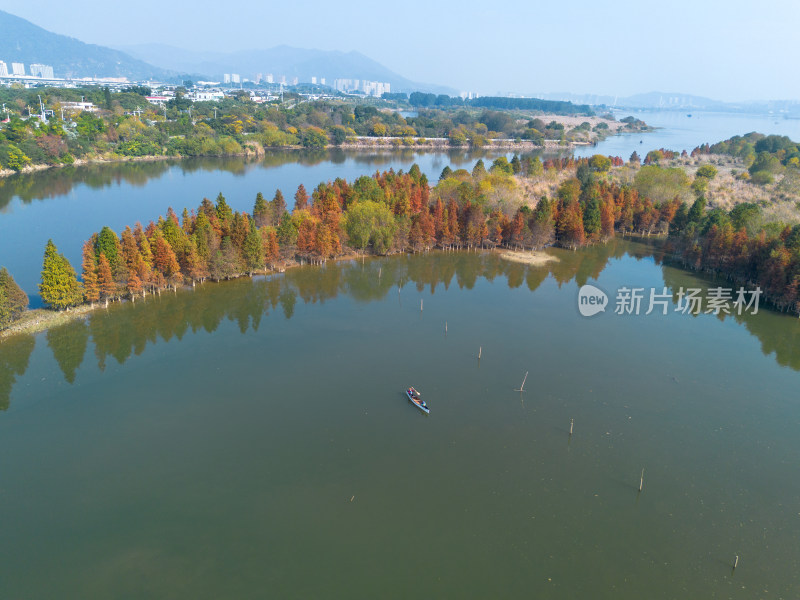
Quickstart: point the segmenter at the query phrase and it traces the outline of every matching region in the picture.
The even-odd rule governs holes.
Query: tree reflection
[[[186,333],[213,333],[226,320],[235,324],[242,334],[258,329],[271,312],[286,319],[294,318],[297,301],[307,304],[323,303],[343,294],[362,304],[385,299],[399,287],[411,283],[420,293],[427,289],[433,295],[440,286],[446,291],[454,282],[459,288],[472,289],[481,278],[490,282],[502,277],[511,289],[525,285],[534,292],[550,277],[560,286],[573,281],[580,286],[598,277],[611,260],[628,256],[638,259],[661,259],[652,247],[623,240],[614,241],[575,252],[556,250],[559,260],[538,267],[504,260],[495,252],[432,252],[424,254],[330,262],[320,267],[308,266],[291,269],[284,274],[200,285],[193,289],[153,296],[142,302],[118,304],[91,313],[86,321],[80,320],[49,330],[44,336],[67,382],[74,383],[91,338],[98,368],[103,370],[111,358],[121,364],[134,355],[141,355],[149,344],[183,338]],[[800,371],[800,329],[788,326],[786,316],[763,309],[756,315],[746,314],[719,318],[733,318],[759,339],[764,355],[774,354],[777,363]],[[25,372],[34,344],[33,336],[18,336],[4,340],[0,348],[0,409],[6,408],[15,380]],[[673,302],[677,305],[679,288],[725,285],[699,279],[696,275],[662,265],[664,285],[674,290]]]
[[[0,345],[0,411],[8,409],[10,394],[17,377],[23,375],[27,369],[30,357],[35,345],[35,338],[30,335],[20,335],[3,341]]]
[[[280,149],[268,150],[262,157],[224,157],[164,158],[156,160],[131,161],[108,164],[94,164],[54,168],[28,173],[19,173],[0,179],[0,211],[16,197],[27,203],[66,196],[76,186],[85,185],[93,189],[100,189],[125,183],[133,186],[142,187],[152,179],[160,178],[171,169],[178,168],[183,174],[222,171],[237,175],[244,175],[252,169],[280,167],[287,164],[298,164],[309,167],[326,162],[342,164],[349,160],[377,169],[402,161],[413,162],[419,154],[430,154],[430,150],[401,149],[397,150],[352,151],[334,148],[310,150]],[[496,150],[451,150],[439,151],[445,161],[455,165],[470,164],[479,158],[495,158],[504,152]]]
[[[77,369],[82,364],[89,337],[89,331],[85,321],[77,320],[63,325],[51,328],[46,333],[47,342],[66,380],[70,384],[74,382]]]

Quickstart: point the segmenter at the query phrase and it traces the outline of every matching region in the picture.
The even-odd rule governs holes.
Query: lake
[[[782,116],[765,114],[727,113],[699,111],[637,110],[614,110],[613,113],[618,120],[630,115],[658,129],[651,132],[619,135],[610,137],[595,146],[577,147],[574,152],[576,156],[590,156],[597,153],[613,156],[619,156],[627,160],[635,150],[643,160],[649,151],[663,148],[678,151],[686,150],[690,153],[694,148],[706,143],[712,144],[735,136],[755,132],[788,136],[793,140],[800,140],[800,119],[786,119]]]
[[[692,274],[661,264],[657,246],[618,240],[576,252],[550,250],[560,261],[538,268],[502,261],[493,253],[435,253],[295,268],[282,275],[204,285],[112,307],[46,333],[4,339],[0,349],[0,595],[12,598],[245,598],[462,597],[635,598],[800,596],[800,496],[797,388],[800,380],[800,320],[766,310],[743,316],[666,314],[579,316],[576,290],[589,282],[612,294],[623,286],[675,290],[710,285]],[[297,186],[417,164],[434,181],[445,165],[468,168],[497,154],[396,152],[361,154],[338,152],[268,154],[263,160],[217,159],[91,166],[0,179],[0,264],[6,265],[34,302],[45,241],[51,237],[77,268],[82,241],[106,224],[116,230],[223,193],[235,210],[251,210],[255,194],[281,188],[289,201]],[[735,116],[665,114],[641,117],[651,124],[676,123],[636,138],[611,138],[587,152],[627,156],[633,150],[687,147],[770,126]],[[402,394],[414,384],[432,408],[429,417],[418,412]],[[524,393],[516,392],[528,372]]]
[[[157,219],[172,207],[180,214],[183,208],[196,209],[205,196],[213,200],[221,192],[234,210],[251,212],[258,192],[271,199],[277,189],[281,189],[291,210],[298,185],[302,183],[310,194],[319,183],[333,180],[339,177],[352,181],[358,177],[393,168],[408,170],[415,162],[434,184],[444,167],[472,169],[480,158],[489,164],[499,156],[514,156],[507,152],[454,150],[447,152],[424,152],[410,151],[362,152],[332,150],[328,151],[271,151],[262,160],[250,161],[240,158],[137,162],[58,169],[0,178],[0,265],[5,266],[29,296],[33,307],[41,306],[38,290],[45,244],[50,237],[76,269],[80,269],[82,244],[106,224],[119,233],[125,226]]]
[[[32,308],[41,306],[38,289],[45,243],[51,238],[76,269],[80,268],[82,243],[106,224],[117,232],[139,221],[145,225],[173,207],[179,214],[184,207],[194,210],[205,196],[213,200],[221,192],[235,210],[251,212],[256,194],[260,191],[269,199],[281,188],[291,209],[297,185],[304,184],[309,193],[320,183],[341,177],[351,181],[362,175],[390,169],[407,170],[416,162],[432,182],[436,181],[444,167],[472,169],[480,158],[488,164],[499,156],[513,157],[511,152],[454,150],[446,152],[429,152],[412,150],[359,152],[335,150],[326,151],[272,151],[260,160],[250,161],[240,158],[211,158],[114,164],[58,169],[0,178],[0,265],[5,266],[30,297]],[[576,148],[576,155],[587,156],[597,153],[628,158],[635,149],[643,158],[647,151],[661,147],[690,150],[699,144],[717,141],[756,130],[768,133],[780,133],[800,140],[800,120],[780,120],[770,116],[711,113],[698,113],[689,118],[683,113],[668,111],[640,111],[632,114],[661,129],[645,134],[613,136],[595,146]],[[630,113],[619,112],[618,119]]]
[[[707,282],[661,263],[655,246],[618,240],[578,252],[549,250],[560,262],[537,268],[500,260],[496,253],[441,252],[295,268],[282,275],[204,285],[94,312],[88,318],[36,336],[16,337],[0,346],[0,485],[0,578],[6,598],[278,598],[539,597],[557,598],[796,597],[800,594],[800,495],[797,387],[800,382],[800,322],[768,310],[744,316],[669,314],[579,316],[577,288],[590,281],[611,295],[621,286],[707,288]],[[414,408],[402,394],[414,384],[432,408],[428,417]],[[516,391],[528,371],[524,394]]]

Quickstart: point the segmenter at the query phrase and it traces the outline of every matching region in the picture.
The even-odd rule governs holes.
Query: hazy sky
[[[100,0],[23,2],[0,0],[0,7],[51,31],[101,45],[124,45],[159,42],[189,49],[237,50],[285,45],[332,50],[357,50],[410,79],[484,93],[509,92],[566,92],[624,95],[655,90],[696,94],[724,100],[800,99],[800,85],[795,48],[800,22],[799,0],[673,0],[668,2],[632,1],[604,2],[596,0],[501,2],[406,0],[399,2],[286,0],[279,2],[197,0],[184,4],[153,0],[122,2]]]

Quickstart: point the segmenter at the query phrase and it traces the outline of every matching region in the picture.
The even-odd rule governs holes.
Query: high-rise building
[[[0,61],[0,77],[7,77],[8,75],[8,71],[6,63],[2,61]]]
[[[232,73],[231,76],[231,83],[240,83],[241,81],[240,74],[234,73]]]
[[[324,77],[320,79],[320,85],[326,85],[326,77],[325,79]]]
[[[311,79],[311,84],[317,84],[317,78],[316,76],[312,76]]]
[[[230,84],[231,82],[231,76],[229,73],[225,73],[223,76],[223,82],[226,84]]]
[[[47,79],[54,79],[54,74],[53,67],[49,65],[39,64],[31,64],[30,67],[31,76],[44,78]]]
[[[391,88],[390,84],[386,82],[377,82],[365,80],[351,79],[336,79],[334,83],[334,88],[345,93],[358,91],[362,92],[366,95],[370,95],[378,97],[390,92]]]
[[[24,76],[25,74],[25,68],[23,63],[18,63],[14,62],[13,64],[12,62],[12,72],[14,76]]]
[[[274,84],[274,78],[272,73],[268,73],[265,78],[266,83],[272,84],[273,82]]]
[[[298,77],[293,77],[291,81],[292,81],[292,85],[298,85],[299,81]]]

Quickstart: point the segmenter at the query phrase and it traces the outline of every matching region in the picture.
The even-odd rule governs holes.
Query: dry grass
[[[742,160],[726,156],[704,156],[697,158],[679,158],[670,162],[669,166],[677,166],[685,169],[688,174],[693,180],[699,167],[708,164],[715,166],[718,170],[718,174],[709,184],[706,194],[708,209],[719,208],[729,211],[739,203],[752,203],[761,206],[765,223],[780,222],[791,224],[800,223],[800,175],[795,171],[788,171],[784,174],[777,174],[773,183],[766,185],[758,185],[736,178],[741,173],[747,171],[747,167]]]
[[[541,176],[529,178],[520,178],[522,193],[523,203],[531,207],[535,207],[541,197],[546,196],[550,198],[556,197],[558,188],[565,180],[575,176],[573,171],[560,171],[548,170]]]
[[[551,262],[558,262],[559,258],[539,251],[502,251],[499,255],[501,259],[533,266],[541,266]]]

